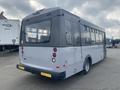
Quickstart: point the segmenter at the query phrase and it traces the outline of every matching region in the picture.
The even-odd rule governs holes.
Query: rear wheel
[[[86,74],[90,71],[91,65],[90,61],[88,60],[90,59],[87,59],[84,64],[83,69],[83,73]]]

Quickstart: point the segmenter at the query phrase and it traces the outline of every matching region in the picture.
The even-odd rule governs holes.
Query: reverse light
[[[55,58],[52,58],[52,61],[53,63],[57,61],[56,60]]]

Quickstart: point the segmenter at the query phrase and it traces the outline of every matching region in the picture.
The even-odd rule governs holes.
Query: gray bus
[[[86,74],[90,71],[90,67],[94,64],[104,59],[106,55],[105,40],[105,34],[104,29],[101,28],[69,12],[63,9],[59,8],[51,8],[47,9],[44,9],[37,11],[26,17],[22,20],[21,32],[20,39],[20,46],[19,48],[20,62],[17,66],[18,69],[26,71],[43,76],[53,79],[64,79],[69,77],[81,71],[83,71],[85,75]]]

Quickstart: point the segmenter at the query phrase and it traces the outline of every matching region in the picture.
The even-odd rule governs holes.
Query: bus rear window
[[[50,26],[50,21],[43,21],[43,22],[32,24],[26,26],[25,29],[25,31],[26,35],[25,33],[26,41],[26,42],[30,42],[34,43],[39,42],[45,42],[49,41],[50,37],[50,28],[51,24]]]

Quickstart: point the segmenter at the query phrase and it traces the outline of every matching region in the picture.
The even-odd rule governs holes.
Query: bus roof
[[[58,10],[62,9],[58,7],[53,7],[55,8],[47,8],[49,9],[44,8],[33,13],[25,17],[24,19],[28,19],[34,17],[44,14],[52,12]]]
[[[67,13],[70,15],[72,15],[72,16],[77,18],[78,20],[78,22],[79,20],[81,24],[86,25],[90,27],[93,27],[102,31],[104,31],[104,29],[86,20],[82,19],[82,18],[67,11],[63,9],[58,7],[53,7],[55,8],[42,9],[35,12],[25,17],[23,20],[25,20],[36,17],[36,16],[40,16],[44,14],[50,13],[54,13],[56,11],[60,11],[61,9],[62,13],[62,14]]]

